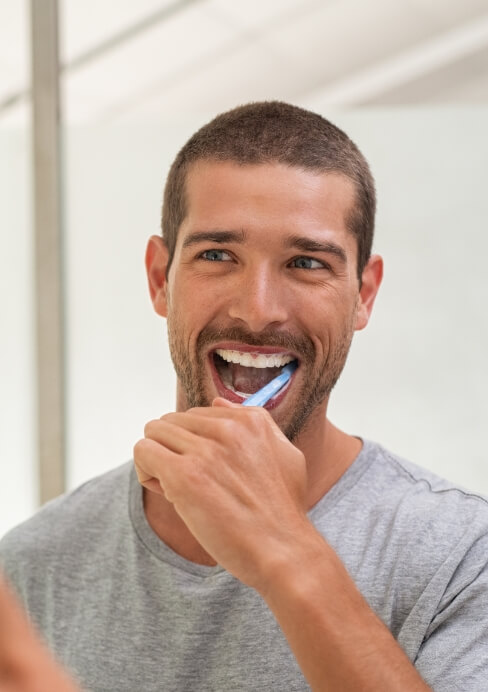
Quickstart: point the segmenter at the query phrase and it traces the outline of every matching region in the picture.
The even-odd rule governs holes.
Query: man
[[[374,184],[366,161],[346,135],[320,116],[283,103],[253,103],[221,115],[197,132],[178,154],[167,179],[162,216],[163,237],[150,238],[145,259],[154,310],[167,319],[170,349],[178,380],[176,411],[148,423],[134,450],[135,468],[127,464],[56,500],[2,541],[3,567],[50,647],[87,689],[94,690],[355,690],[415,691],[483,690],[488,671],[487,554],[488,506],[483,498],[464,492],[369,441],[342,433],[326,418],[329,397],[345,363],[353,333],[367,325],[382,278],[382,258],[371,254],[375,206]],[[242,407],[243,400],[272,378],[291,360],[298,366],[287,386],[263,408]]]

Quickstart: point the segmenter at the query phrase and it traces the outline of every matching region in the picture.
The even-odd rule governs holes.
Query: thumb
[[[242,405],[232,402],[231,402],[226,399],[222,397],[216,397],[212,402],[212,407],[219,407],[236,408],[240,408],[241,406]]]

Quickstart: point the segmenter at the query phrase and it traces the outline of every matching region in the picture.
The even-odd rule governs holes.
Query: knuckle
[[[186,413],[192,413],[198,415],[206,415],[208,410],[207,408],[201,407],[192,407],[186,411],[188,412]]]
[[[205,475],[201,467],[196,458],[190,458],[190,462],[187,466],[185,474],[185,481],[189,486],[193,486],[197,488],[201,487],[202,481]]]
[[[153,437],[157,429],[159,421],[157,420],[150,420],[144,427],[144,437],[147,438]]]
[[[236,435],[236,428],[238,424],[233,418],[223,418],[220,422],[219,431],[223,439],[233,439]]]
[[[175,412],[168,412],[170,413],[163,414],[159,419],[154,421],[156,423],[160,421],[163,421],[168,422],[179,415]]]
[[[254,428],[261,428],[267,418],[269,414],[264,408],[260,407],[256,407],[251,410],[250,420]]]
[[[133,455],[135,459],[138,458],[144,454],[146,447],[146,439],[144,438],[139,440],[135,443],[135,444],[133,448]]]

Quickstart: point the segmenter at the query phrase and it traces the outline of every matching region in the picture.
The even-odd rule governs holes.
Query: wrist
[[[259,560],[258,578],[253,586],[271,608],[271,602],[290,591],[300,592],[302,585],[306,587],[307,583],[313,575],[318,565],[326,561],[331,553],[335,554],[333,550],[309,520],[306,516],[293,532],[288,532],[285,538],[282,538],[267,548],[266,552]]]

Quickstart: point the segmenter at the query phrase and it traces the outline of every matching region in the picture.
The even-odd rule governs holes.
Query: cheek
[[[184,314],[185,321],[199,330],[204,326],[219,319],[223,320],[228,312],[229,292],[224,290],[223,286],[216,283],[212,286],[208,286],[202,287],[194,283],[191,289],[187,287],[182,295],[181,305],[180,309]]]
[[[306,307],[302,306],[298,323],[299,329],[312,341],[318,363],[327,358],[329,351],[338,341],[342,341],[344,337],[354,331],[354,327],[356,323],[357,307],[357,301],[351,296],[345,298],[334,291],[330,292],[314,300],[312,304]]]
[[[199,335],[206,326],[217,320],[220,314],[215,298],[208,292],[194,287],[190,288],[184,281],[180,287],[176,281],[171,291],[172,297],[168,318],[168,326],[176,333],[180,343],[184,344],[185,349],[194,352]]]

